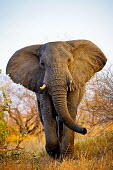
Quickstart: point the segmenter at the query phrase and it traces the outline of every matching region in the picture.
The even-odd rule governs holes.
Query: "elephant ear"
[[[81,88],[94,74],[102,69],[106,63],[107,60],[105,56],[101,50],[94,44],[90,41],[86,40],[72,40],[74,41],[70,41],[67,43],[73,47],[73,52],[74,62],[72,67],[71,70],[70,70],[74,80],[76,89]]]
[[[38,51],[41,46],[42,45],[32,45],[34,46],[29,46],[21,49],[14,53],[14,54],[10,59],[7,65],[6,72],[11,78],[15,83],[17,83],[21,84],[25,87],[33,91],[38,92],[40,86],[41,80],[40,80],[42,76],[41,75],[43,74],[39,64],[39,56],[37,55]]]

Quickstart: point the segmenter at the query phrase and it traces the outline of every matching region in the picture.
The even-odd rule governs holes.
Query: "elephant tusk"
[[[69,87],[70,91],[75,91],[75,86],[73,80],[70,80],[69,83]]]
[[[41,87],[40,86],[40,90],[44,90],[46,88],[46,84],[42,84],[44,85]]]
[[[70,84],[72,84],[72,82],[74,81],[70,80]]]

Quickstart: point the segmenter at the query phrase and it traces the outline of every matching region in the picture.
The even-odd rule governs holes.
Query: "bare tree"
[[[40,123],[38,115],[37,103],[35,94],[32,92],[31,92],[25,88],[20,85],[17,85],[11,81],[9,77],[6,75],[4,75],[0,74],[0,80],[1,78],[0,86],[2,89],[1,91],[1,95],[0,99],[1,103],[0,105],[3,105],[5,102],[6,107],[3,108],[3,111],[5,111],[7,116],[9,116],[10,119],[13,119],[18,126],[19,130],[19,132],[24,133],[39,133],[42,129],[41,123]]]
[[[108,69],[95,75],[95,77],[93,77],[87,85],[86,92],[84,96],[84,98],[81,105],[80,106],[80,113],[83,113],[82,117],[83,121],[86,121],[93,125],[100,122],[104,122],[109,120],[113,120],[113,76],[112,67],[109,67]]]

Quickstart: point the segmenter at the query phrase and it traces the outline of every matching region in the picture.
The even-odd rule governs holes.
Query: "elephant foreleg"
[[[57,138],[56,131],[56,115],[54,115],[52,111],[53,111],[52,101],[51,100],[48,94],[44,94],[40,96],[40,105],[41,109],[42,117],[44,128],[46,141],[46,145],[45,147],[47,152],[50,156],[54,157],[54,158],[59,156],[60,154],[60,146],[59,142]]]
[[[40,100],[40,96],[37,92],[36,95],[38,107],[38,114],[41,122],[44,126],[42,118],[42,114],[41,111],[42,113],[41,108]]]
[[[71,154],[71,156],[73,152],[74,154],[74,131],[71,130],[64,125],[64,131],[63,135],[64,134],[63,138],[62,147],[62,152],[64,156],[68,154]],[[68,92],[67,97],[67,101],[68,109],[70,114],[74,121],[76,119],[77,109],[79,97],[79,90],[76,91],[72,92]]]

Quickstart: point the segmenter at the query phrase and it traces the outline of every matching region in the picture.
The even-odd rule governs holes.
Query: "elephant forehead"
[[[42,46],[41,46],[40,50],[44,51],[47,50],[52,50],[57,49],[58,50],[63,49],[70,50],[70,45],[66,42],[61,41],[57,41],[55,42],[51,42],[47,43]]]

